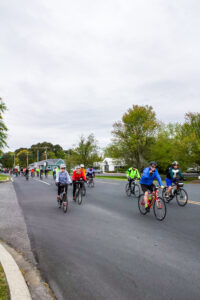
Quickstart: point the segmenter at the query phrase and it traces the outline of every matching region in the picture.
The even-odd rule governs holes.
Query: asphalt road
[[[186,300],[200,299],[200,207],[200,185],[186,185],[190,200],[195,201],[184,207],[178,207],[175,201],[168,205],[167,216],[163,222],[157,221],[152,212],[145,216],[140,215],[137,205],[137,201],[126,197],[124,190],[125,182],[100,179],[96,180],[95,189],[87,189],[87,195],[81,206],[72,201],[72,188],[69,189],[69,210],[66,215],[57,207],[56,198],[56,188],[51,177],[45,183],[31,179],[27,182],[24,177],[14,179],[14,185],[18,199],[24,214],[32,249],[38,261],[39,267],[43,275],[52,288],[57,298],[74,300],[97,299],[115,300],[132,299],[175,299]]]

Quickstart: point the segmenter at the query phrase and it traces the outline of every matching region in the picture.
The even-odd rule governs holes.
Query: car
[[[186,172],[187,173],[198,173],[200,171],[199,168],[200,167],[191,167],[187,169]]]
[[[95,174],[102,174],[103,172],[102,171],[98,169],[94,169]]]

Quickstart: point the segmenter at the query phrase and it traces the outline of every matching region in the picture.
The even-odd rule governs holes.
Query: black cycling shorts
[[[153,184],[149,185],[143,184],[141,184],[141,188],[144,193],[147,191],[150,191],[152,193],[154,191],[155,185]]]

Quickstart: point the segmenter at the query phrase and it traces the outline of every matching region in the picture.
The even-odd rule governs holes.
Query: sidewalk
[[[6,242],[5,244],[0,242],[0,261],[4,269],[10,289],[15,293],[22,284],[22,280],[27,288],[25,281],[27,282],[31,295],[27,296],[29,292],[25,292],[25,288],[22,289],[27,297],[11,297],[11,300],[23,300],[27,299],[38,300],[52,300],[54,298],[47,284],[43,282],[36,267],[37,263],[32,252],[24,216],[18,202],[14,187],[12,182],[0,183],[0,239]],[[17,285],[12,286],[12,282],[17,283]],[[21,273],[23,273],[23,277]]]

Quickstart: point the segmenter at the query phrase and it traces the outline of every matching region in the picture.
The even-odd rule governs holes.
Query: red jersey
[[[75,181],[73,180],[77,181],[81,179],[81,178],[85,180],[86,182],[86,178],[83,172],[82,171],[78,172],[76,170],[74,171],[73,172],[72,180]]]

